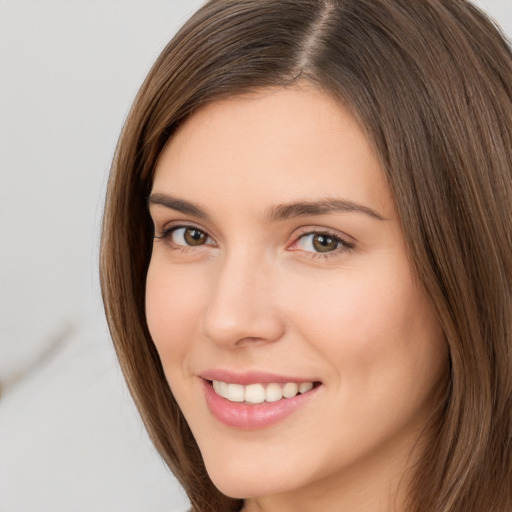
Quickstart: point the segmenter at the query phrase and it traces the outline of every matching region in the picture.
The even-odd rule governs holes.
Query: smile
[[[303,394],[311,390],[314,386],[313,382],[309,382],[295,383],[291,382],[283,384],[275,383],[262,384],[258,383],[246,385],[222,382],[224,381],[212,380],[213,390],[222,397],[232,402],[243,402],[249,404],[260,404],[264,402],[276,402],[280,400],[293,398],[299,394]]]
[[[323,387],[322,383],[318,381],[307,381],[297,382],[279,377],[274,379],[268,375],[260,374],[260,379],[255,378],[257,374],[247,374],[237,377],[227,372],[224,380],[222,376],[225,372],[208,372],[208,376],[203,375],[201,379],[207,407],[210,412],[218,421],[230,427],[247,430],[251,430],[269,427],[280,422],[296,411],[303,408],[317,396]],[[219,374],[214,379],[212,373]]]

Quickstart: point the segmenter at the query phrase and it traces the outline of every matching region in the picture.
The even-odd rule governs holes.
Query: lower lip
[[[248,430],[264,428],[275,424],[283,420],[297,410],[307,404],[308,401],[317,394],[318,390],[321,386],[316,387],[306,393],[298,395],[292,398],[284,398],[275,402],[265,402],[253,405],[239,402],[232,402],[222,397],[215,392],[210,381],[203,381],[205,395],[207,406],[212,415],[222,423],[228,426]]]

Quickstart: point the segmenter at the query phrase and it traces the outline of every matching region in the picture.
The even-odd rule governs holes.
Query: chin
[[[267,464],[263,464],[260,462],[242,461],[232,464],[228,461],[218,459],[214,464],[206,464],[206,468],[211,479],[217,489],[227,496],[238,499],[243,499],[277,494],[289,491],[297,486],[297,482],[293,483],[284,475],[285,470],[278,468],[269,468]]]

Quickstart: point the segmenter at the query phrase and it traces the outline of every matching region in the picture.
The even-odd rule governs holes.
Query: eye
[[[300,237],[297,242],[297,248],[302,250],[318,252],[322,253],[331,252],[339,248],[342,244],[342,240],[339,238],[327,233],[310,233]]]
[[[337,249],[341,246],[342,242],[340,239],[329,234],[323,233],[311,233],[303,236],[298,241],[298,245],[302,250],[313,251],[322,253],[331,252]]]
[[[170,234],[171,241],[177,245],[196,246],[203,245],[208,242],[208,237],[205,232],[193,227],[183,227],[174,229]]]
[[[193,226],[177,226],[164,230],[160,236],[156,236],[155,238],[164,239],[174,246],[181,247],[196,247],[204,245],[214,245],[214,241],[205,231]]]
[[[332,233],[321,231],[311,231],[309,232],[304,232],[300,235],[289,249],[303,251],[308,253],[312,256],[333,256],[350,249],[355,248],[353,244],[348,242],[339,236]]]

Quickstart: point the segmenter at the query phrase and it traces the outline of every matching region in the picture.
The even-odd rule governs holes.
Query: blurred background
[[[180,25],[204,2],[195,0],[0,0],[0,512],[178,512],[187,510],[187,498],[152,448],[123,382],[111,346],[101,306],[97,267],[102,204],[110,163],[121,126],[137,90],[156,57]],[[486,10],[512,36],[512,0],[481,0],[474,2]]]

